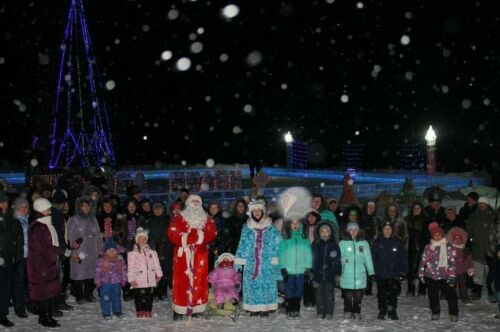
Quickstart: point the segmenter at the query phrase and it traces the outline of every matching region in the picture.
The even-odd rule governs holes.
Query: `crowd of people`
[[[333,319],[336,288],[340,288],[344,304],[344,319],[361,319],[362,297],[372,295],[375,283],[379,310],[378,319],[398,320],[397,305],[403,282],[407,283],[407,296],[428,296],[432,320],[440,319],[440,297],[447,299],[450,322],[458,322],[459,300],[465,304],[481,299],[484,287],[490,302],[498,302],[500,312],[500,237],[499,212],[492,208],[488,200],[474,192],[468,193],[466,203],[458,212],[452,207],[442,207],[440,197],[430,197],[427,207],[419,201],[408,205],[404,218],[400,204],[390,203],[380,208],[374,200],[343,207],[337,199],[324,199],[320,193],[313,194],[307,209],[293,209],[294,195],[272,202],[261,196],[251,200],[242,198],[232,203],[232,211],[224,211],[219,201],[204,204],[202,197],[183,188],[176,201],[168,204],[143,198],[139,186],[129,185],[126,198],[106,194],[103,186],[67,181],[58,181],[57,186],[36,185],[25,195],[0,193],[0,326],[15,326],[8,318],[10,305],[18,317],[27,318],[29,313],[37,315],[39,324],[46,327],[60,327],[57,319],[67,310],[79,310],[67,303],[68,296],[73,296],[77,306],[86,302],[100,302],[102,317],[107,320],[123,318],[122,301],[135,300],[136,318],[152,318],[153,302],[166,300],[170,292],[174,320],[190,319],[202,315],[208,308],[212,291],[216,309],[239,307],[253,317],[266,317],[282,308],[288,319],[300,319],[301,306],[315,307],[318,319]]]

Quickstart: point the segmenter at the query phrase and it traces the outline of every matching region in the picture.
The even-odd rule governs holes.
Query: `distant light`
[[[359,131],[355,131],[355,135],[358,136],[360,135],[360,132]]]
[[[149,138],[147,136],[143,136],[143,140],[145,141]]]
[[[37,159],[33,159],[30,161],[30,165],[33,167],[37,167],[38,165],[38,161]]]
[[[364,4],[362,2],[358,2],[356,5],[357,8],[360,9],[364,8]]]
[[[427,145],[435,145],[435,144],[437,137],[431,125],[428,130],[425,136],[425,140],[427,141]]]
[[[185,57],[181,58],[176,62],[176,68],[181,71],[185,71],[189,69],[191,65],[191,61],[189,58]]]
[[[284,139],[286,143],[292,143],[294,141],[293,138],[293,137],[290,131],[289,131],[284,135]]]
[[[215,163],[214,159],[210,158],[208,160],[207,158],[206,165],[207,167],[211,168],[213,167]]]
[[[237,16],[239,13],[240,12],[239,7],[233,4],[231,4],[226,6],[222,9],[222,13],[225,18],[230,19],[231,19]]]
[[[164,61],[170,60],[171,59],[173,54],[172,51],[168,50],[167,50],[163,52],[162,51],[161,58]]]
[[[182,160],[181,163],[182,166],[186,166],[187,164],[186,160]]]
[[[401,38],[400,43],[401,41],[401,44],[405,46],[409,44],[410,42],[410,37],[406,35],[403,35]]]

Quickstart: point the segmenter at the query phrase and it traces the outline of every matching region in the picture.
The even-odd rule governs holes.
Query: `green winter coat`
[[[339,244],[341,254],[342,272],[340,282],[340,287],[344,289],[362,289],[366,288],[367,280],[367,272],[370,276],[374,274],[374,268],[369,245],[366,240],[341,240]]]
[[[304,274],[305,270],[312,268],[312,254],[310,242],[308,238],[302,238],[302,233],[303,235],[302,226],[296,231],[290,231],[291,237],[288,239],[280,241],[279,252],[279,260],[280,268],[285,268],[289,274],[295,275],[296,274]]]

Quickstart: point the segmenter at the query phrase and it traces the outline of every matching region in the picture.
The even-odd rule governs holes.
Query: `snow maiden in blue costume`
[[[269,311],[275,311],[278,307],[277,276],[278,254],[281,237],[273,225],[271,219],[266,216],[266,207],[264,202],[260,200],[254,200],[249,205],[249,218],[243,227],[239,244],[235,257],[235,263],[238,267],[243,265],[243,309],[250,312],[252,316],[268,316]]]

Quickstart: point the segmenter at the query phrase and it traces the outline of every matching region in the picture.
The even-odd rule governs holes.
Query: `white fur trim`
[[[278,305],[277,303],[263,304],[258,304],[254,305],[243,303],[242,308],[247,311],[254,312],[269,311],[278,309]]]
[[[197,229],[197,232],[198,238],[195,244],[199,245],[203,243],[204,239],[204,233],[202,229]]]
[[[258,222],[257,222],[252,218],[250,217],[247,221],[247,227],[251,229],[262,229],[268,227],[272,225],[272,220],[269,218],[265,216]]]
[[[185,306],[181,306],[174,304],[172,304],[172,308],[176,313],[181,314],[187,314],[187,307]],[[195,306],[192,308],[193,312],[194,313],[200,313],[204,312],[206,308],[206,304],[202,304],[200,305]]]
[[[271,260],[271,264],[274,265],[278,265],[279,261],[278,257],[272,257]]]
[[[237,265],[246,265],[246,259],[242,258],[237,258],[237,256],[234,260],[234,264]]]

